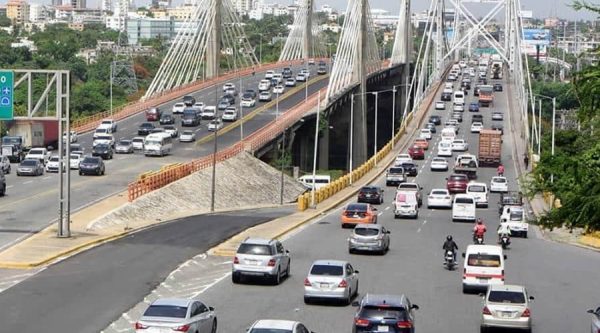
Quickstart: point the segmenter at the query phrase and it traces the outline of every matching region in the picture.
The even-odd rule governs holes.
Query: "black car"
[[[444,101],[451,101],[452,99],[452,93],[447,92],[443,92],[441,96],[441,100]]]
[[[480,88],[478,84],[477,86],[475,86],[473,93],[474,96],[479,96],[479,92]]]
[[[252,89],[249,89],[244,92],[245,97],[246,96],[250,96],[252,99],[256,99],[257,97],[257,93],[256,91]]]
[[[79,171],[79,175],[90,175],[88,174],[97,175],[105,175],[105,165],[103,161],[100,157],[95,157],[87,156],[80,162]]]
[[[416,177],[418,174],[418,170],[417,165],[411,162],[405,162],[401,164],[401,167],[403,167],[407,175],[410,176]]]
[[[379,187],[375,186],[364,186],[359,190],[358,195],[358,202],[361,203],[382,204],[384,199],[383,194],[383,189]]]
[[[500,92],[504,91],[503,90],[503,88],[502,84],[498,83],[495,83],[493,86],[493,91]]]
[[[138,135],[147,135],[155,128],[154,124],[146,122],[140,125],[138,129]]]
[[[195,98],[192,96],[184,96],[183,99],[183,103],[187,106],[193,106],[196,102]]]
[[[498,123],[493,123],[491,127],[492,130],[497,130],[501,132],[502,135],[503,133],[503,125],[502,125]]]
[[[468,89],[465,89],[467,88],[463,86],[460,88],[461,90],[464,94],[466,97],[468,94]]]
[[[285,67],[282,72],[282,76],[284,79],[291,78],[293,74],[292,70],[288,67]]]
[[[453,113],[451,118],[457,120],[460,124],[463,120],[463,118],[462,113],[459,112],[455,112]]]
[[[165,114],[162,114],[159,120],[159,122],[161,125],[166,124],[175,124],[175,118],[172,114],[168,113],[163,113]]]
[[[437,132],[435,124],[434,124],[430,122],[425,125],[425,128],[429,129],[431,133],[435,133]]]
[[[361,301],[352,303],[352,305],[358,307],[354,320],[353,333],[380,332],[411,333],[415,333],[415,325],[414,310],[418,310],[419,306],[411,303],[409,299],[404,295],[376,294],[371,294],[367,293]]]
[[[481,122],[483,125],[483,115],[479,114],[475,114],[473,115],[472,116],[472,120],[471,118],[472,122],[471,120],[472,124],[474,122]]]
[[[441,117],[438,115],[433,115],[429,117],[429,122],[432,123],[437,126],[437,125],[441,125]]]
[[[471,81],[468,79],[462,81],[461,86],[465,88],[466,90],[470,90],[471,88]]]
[[[112,159],[113,157],[113,150],[110,144],[96,144],[92,149],[92,156],[98,156],[102,158],[103,159]]]

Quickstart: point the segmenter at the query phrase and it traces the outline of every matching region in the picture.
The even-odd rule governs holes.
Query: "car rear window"
[[[355,228],[354,231],[355,234],[363,236],[374,236],[379,234],[379,229],[371,228]]]
[[[471,198],[461,197],[455,199],[455,203],[460,204],[473,204],[474,202],[475,201]]]
[[[397,320],[402,321],[407,319],[407,315],[406,310],[402,307],[381,306],[367,305],[362,308],[360,315],[360,317],[365,318],[380,318],[384,319],[392,318]]]
[[[475,254],[469,254],[468,259],[468,265],[478,267],[500,267],[501,261],[500,256],[495,254],[482,254],[479,253]]]
[[[366,212],[367,210],[367,205],[363,204],[350,204],[346,209],[347,211],[351,211]]]
[[[37,162],[36,160],[25,160],[21,162],[21,165],[26,166],[34,166],[38,163]]]
[[[311,267],[310,275],[318,275],[337,276],[342,276],[343,274],[343,266],[333,265],[313,265],[312,269]]]
[[[497,183],[506,183],[506,179],[502,178],[494,178],[494,182]]]
[[[98,159],[93,157],[87,157],[81,162],[86,163],[97,163],[98,161]]]
[[[390,174],[400,174],[404,173],[404,172],[403,168],[398,168],[392,167],[394,168],[390,168],[389,171]]]
[[[238,253],[242,254],[261,255],[272,255],[272,247],[268,245],[253,244],[249,244],[245,243],[241,244],[238,250]]]
[[[434,190],[430,193],[433,195],[448,195],[448,193],[446,191],[442,190]]]
[[[144,316],[155,317],[181,318],[185,318],[187,311],[187,307],[180,306],[166,305],[152,305],[144,312]]]
[[[292,333],[292,331],[286,329],[282,329],[264,328],[254,328],[248,333]]]
[[[454,175],[449,178],[449,180],[454,181],[465,181],[467,180],[466,176],[464,176]]]
[[[375,193],[379,190],[377,188],[371,187],[363,187],[361,190],[361,192]]]
[[[492,291],[489,293],[488,300],[489,302],[500,303],[521,304],[525,304],[525,296],[522,292],[506,291]]]
[[[468,191],[470,192],[485,193],[486,191],[486,187],[482,185],[471,185],[468,187]]]
[[[521,210],[511,210],[510,215],[510,220],[513,221],[519,221],[523,220],[523,211]]]

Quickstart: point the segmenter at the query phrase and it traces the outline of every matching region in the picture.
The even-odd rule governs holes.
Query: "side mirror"
[[[214,311],[216,309],[214,307],[210,306],[208,307],[210,311]]]
[[[424,188],[421,186],[418,188],[421,190]]]
[[[354,273],[357,274],[360,272],[357,270],[355,270]]]
[[[418,310],[419,308],[419,306],[415,304],[412,304],[411,306],[411,310],[412,309]]]
[[[533,296],[529,296],[529,300],[531,301],[535,300],[535,297]]]
[[[360,303],[357,301],[355,301],[351,303],[351,306],[356,307],[360,306]],[[592,311],[591,309],[590,311]]]
[[[466,253],[463,252],[462,255],[463,259],[464,258],[466,257]]]
[[[595,314],[595,311],[593,309],[589,309],[588,311],[587,309],[587,313],[594,314]]]
[[[291,252],[289,250],[285,250],[285,253],[288,254]]]
[[[391,232],[390,231],[386,231],[386,234],[391,234]]]
[[[507,255],[505,255],[503,256],[505,260],[507,259]]]

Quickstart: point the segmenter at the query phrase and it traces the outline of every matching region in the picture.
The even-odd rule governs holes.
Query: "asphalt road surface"
[[[34,177],[16,177],[17,164],[13,164],[11,174],[7,175],[7,195],[0,199],[0,250],[16,242],[45,227],[58,217],[59,176],[55,173],[46,173],[42,176]],[[77,170],[71,171],[71,209],[74,211],[117,192],[125,190],[128,183],[134,180],[140,174],[146,171],[159,169],[166,164],[189,161],[194,158],[205,156],[213,152],[213,140],[200,145],[193,143],[180,143],[175,139],[172,154],[163,158],[155,157],[145,157],[140,151],[133,154],[115,154],[114,159],[105,161],[107,176],[79,176]],[[115,140],[137,136],[137,128],[142,122],[146,122],[145,114],[141,113],[118,122],[118,131],[114,134]],[[276,116],[276,107],[273,107],[263,111],[243,125],[244,137],[261,128]],[[303,101],[305,97],[305,88],[291,94],[289,86],[280,97],[279,112],[284,112]],[[194,95],[197,101],[203,101],[207,105],[215,105],[215,95],[222,96],[222,84],[199,91]],[[240,139],[239,127],[219,136],[217,141],[220,149],[228,147]],[[258,83],[265,75],[259,72],[256,76],[243,78],[243,89],[257,89]],[[79,136],[78,142],[85,148],[86,154],[91,153],[92,143],[92,133],[86,133]],[[205,119],[200,126],[184,128],[196,130],[198,139],[214,133],[207,131],[207,123]],[[312,94],[327,85],[329,80],[325,79],[308,85],[308,95]],[[160,106],[163,111],[170,112],[175,100]],[[244,115],[266,104],[258,101],[255,108],[244,108]],[[175,126],[182,132],[178,114]],[[316,69],[311,66],[312,77],[316,77]],[[232,82],[239,88],[239,79]],[[298,72],[300,67],[293,67],[294,73]],[[239,97],[237,101],[239,107]]]
[[[0,294],[0,332],[55,332],[65,333],[98,332],[135,304],[157,286],[167,275],[184,261],[208,249],[247,228],[288,214],[294,209],[286,207],[191,217],[164,224],[132,234],[122,239],[95,248],[60,262]]]

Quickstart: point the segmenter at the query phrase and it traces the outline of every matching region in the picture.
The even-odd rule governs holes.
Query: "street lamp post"
[[[555,150],[555,126],[556,106],[556,99],[554,96],[552,99],[552,109],[553,107],[552,116],[552,124],[551,143],[551,155],[554,156]],[[551,177],[551,183],[553,183],[553,180],[554,176],[552,172]]]
[[[311,207],[316,208],[315,198],[316,186],[315,188],[316,167],[317,159],[318,139],[320,119],[320,107],[321,95],[319,89],[318,96],[318,102],[316,120],[315,128],[314,145],[313,167],[312,174],[312,179],[311,202]]]
[[[111,62],[110,71],[110,115],[112,119],[113,111],[113,76],[114,66],[114,62],[115,61]]]
[[[349,147],[350,151],[349,156],[349,161],[350,181],[350,185],[354,184],[353,183],[352,170],[353,172],[353,127],[354,119],[353,115],[354,111],[354,94],[351,94],[351,98],[350,125],[350,140]]]
[[[283,132],[282,142],[282,146],[280,159],[281,167],[280,165],[281,170],[280,189],[280,205],[283,205],[284,199],[284,171],[285,153],[286,149],[285,148],[285,143],[287,128],[285,128]]]
[[[379,92],[375,91],[377,92],[372,92],[375,97],[375,110],[374,131],[374,154],[373,152],[375,166],[377,166],[377,145],[378,115],[378,98]]]
[[[392,128],[391,135],[391,148],[394,149],[394,145],[395,127],[395,117],[396,99],[396,95],[397,89],[396,91],[396,86],[393,86],[392,93],[393,91],[392,106],[392,123],[391,130]]]

